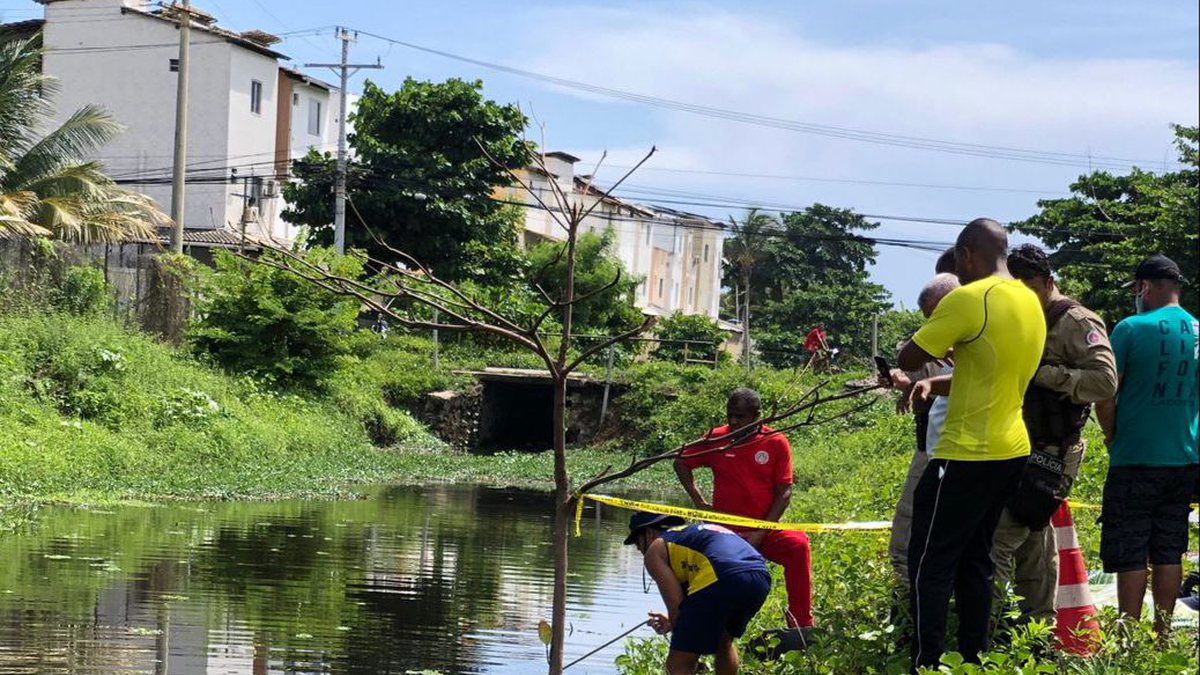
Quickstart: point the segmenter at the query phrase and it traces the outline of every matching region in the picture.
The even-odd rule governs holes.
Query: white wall
[[[128,129],[98,156],[114,178],[145,176],[162,181],[171,177],[177,73],[169,71],[170,60],[177,57],[178,32],[173,24],[133,13],[121,14],[121,0],[61,0],[45,6],[45,72],[60,79],[59,120],[86,103],[100,104]],[[191,35],[187,165],[190,182],[203,177],[228,178],[231,167],[237,167],[239,180],[246,176],[273,177],[278,76],[276,59],[230,43],[221,37],[194,28]],[[242,213],[244,183],[225,180],[210,184],[188,183],[184,224],[191,229],[237,225]],[[154,198],[166,212],[170,210],[170,185],[130,185]],[[251,111],[251,80],[262,82],[260,112]],[[273,226],[278,207],[265,203],[259,206],[266,228]]]

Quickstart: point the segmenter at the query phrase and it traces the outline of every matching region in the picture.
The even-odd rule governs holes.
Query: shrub
[[[655,359],[681,362],[692,359],[727,361],[730,356],[720,348],[727,337],[726,333],[717,323],[706,316],[698,315],[687,315],[677,312],[659,322],[654,335],[662,341],[650,355]]]
[[[337,359],[351,350],[348,336],[356,327],[358,303],[325,290],[288,272],[267,265],[248,262],[222,250],[215,257],[216,269],[202,277],[198,303],[200,319],[189,328],[189,338],[195,350],[210,355],[214,361],[230,372],[251,374],[279,387],[322,388],[337,366]],[[333,255],[328,249],[316,249],[308,254],[312,263],[329,266],[338,275],[356,278],[363,272],[360,263],[349,257]],[[276,255],[268,252],[263,254],[269,262]]]
[[[50,291],[49,298],[52,307],[60,311],[79,316],[99,314],[109,309],[112,299],[112,292],[102,270],[88,266],[72,266],[67,269],[59,285]]]

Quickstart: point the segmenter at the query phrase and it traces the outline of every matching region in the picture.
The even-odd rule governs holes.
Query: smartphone
[[[890,372],[891,368],[885,358],[880,356],[875,356],[874,359],[879,375],[882,379],[889,387],[894,385]]]

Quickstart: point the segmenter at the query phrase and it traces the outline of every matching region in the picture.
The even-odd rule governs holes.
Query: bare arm
[[[668,612],[669,624],[661,630],[657,627],[658,632],[663,633],[667,632],[677,623],[679,615],[679,609],[684,597],[683,587],[672,571],[670,567],[666,544],[661,538],[651,543],[647,549],[644,558],[644,563],[647,571],[656,583]]]
[[[915,371],[928,362],[936,359],[909,338],[903,345],[898,356],[898,367],[903,370],[908,371]]]
[[[676,475],[680,483],[696,507],[709,510],[712,508],[711,504],[703,495],[699,490],[696,484],[693,471],[682,458],[677,458],[673,464]]]

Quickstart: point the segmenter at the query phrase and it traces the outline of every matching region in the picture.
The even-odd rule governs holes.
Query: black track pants
[[[993,569],[990,554],[993,535],[1004,506],[1016,488],[1026,457],[998,461],[967,461],[936,459],[930,461],[915,491],[908,554],[915,639],[913,643],[914,668],[937,665],[944,650],[947,616],[950,597],[953,591],[959,618],[958,650],[968,662],[977,662],[977,655],[988,648]]]

